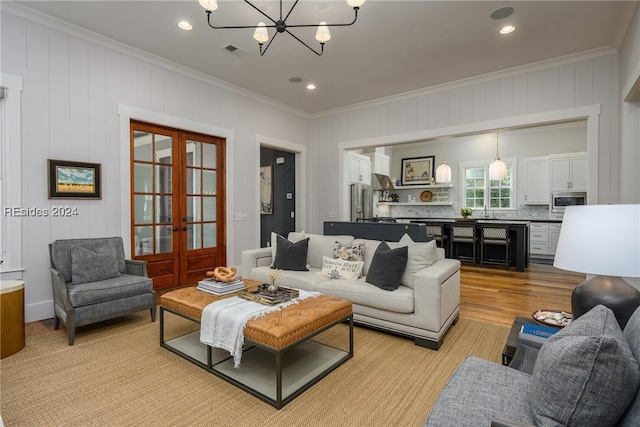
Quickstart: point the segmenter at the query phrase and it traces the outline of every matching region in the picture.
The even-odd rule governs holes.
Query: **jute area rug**
[[[25,349],[0,361],[1,415],[6,426],[303,426],[419,426],[423,423],[448,379],[465,357],[472,355],[499,363],[509,328],[461,318],[449,331],[439,352],[415,346],[412,340],[360,327],[354,327],[355,356],[282,409],[278,410],[159,346],[159,322],[151,323],[148,310],[138,314],[80,329],[73,346],[68,347],[65,329],[28,338]],[[322,334],[321,340],[344,342],[348,326],[342,324]],[[194,326],[174,316],[168,316],[168,334],[182,333]]]

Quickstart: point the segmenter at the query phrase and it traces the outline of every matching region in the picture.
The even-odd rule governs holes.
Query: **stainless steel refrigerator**
[[[371,185],[361,184],[351,184],[350,189],[350,217],[351,221],[356,221],[359,219],[371,219],[373,216],[373,191]]]

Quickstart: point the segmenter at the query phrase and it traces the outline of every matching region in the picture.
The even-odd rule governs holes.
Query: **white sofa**
[[[437,260],[434,264],[415,273],[415,284],[413,289],[401,284],[395,291],[386,291],[366,282],[365,279],[375,251],[381,241],[365,239],[356,239],[352,236],[305,234],[309,239],[307,262],[309,271],[282,271],[276,280],[276,284],[310,291],[315,291],[352,301],[355,323],[414,338],[415,344],[436,350],[440,347],[444,334],[451,325],[456,323],[459,314],[460,294],[460,261],[444,258],[444,249],[437,248]],[[335,241],[348,245],[365,242],[364,263],[362,277],[356,280],[333,279],[317,274],[321,271],[323,256],[332,257]],[[242,276],[266,283],[270,283],[269,273],[274,271],[271,266],[275,251],[271,247],[242,251]],[[295,236],[288,239],[292,241],[299,240],[300,236]]]

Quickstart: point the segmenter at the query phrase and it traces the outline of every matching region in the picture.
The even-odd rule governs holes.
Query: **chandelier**
[[[243,1],[249,5],[265,17],[271,23],[260,22],[255,26],[244,25],[242,26],[216,26],[211,23],[211,13],[218,9],[218,0],[199,0],[200,5],[206,9],[208,23],[211,28],[216,29],[234,29],[255,28],[253,38],[258,42],[261,56],[264,55],[275,38],[280,33],[287,33],[318,56],[322,56],[324,49],[324,45],[331,37],[329,27],[350,26],[356,22],[359,8],[367,0],[346,0],[348,5],[354,8],[354,17],[353,21],[349,23],[329,24],[323,21],[318,24],[296,24],[288,25],[286,21],[297,4],[299,0],[296,0],[284,18],[282,0],[280,0],[280,15],[279,19],[275,19],[269,16],[248,0]],[[317,27],[315,39],[320,42],[320,50],[318,51],[313,48],[289,31],[289,28]],[[276,32],[271,37],[268,32],[267,28],[275,28]]]

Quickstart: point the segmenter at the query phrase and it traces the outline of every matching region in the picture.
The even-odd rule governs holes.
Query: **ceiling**
[[[17,1],[28,9],[29,7],[91,31],[150,53],[286,105],[308,116],[372,100],[575,53],[610,46],[619,50],[638,1],[395,1],[369,0],[360,8],[358,20],[353,26],[331,28],[332,39],[326,43],[324,56],[317,56],[287,34],[279,34],[265,55],[261,57],[251,29],[213,30],[208,27],[204,10],[197,1]],[[323,21],[331,23],[350,22],[354,11],[342,0],[308,1],[302,0],[286,22],[290,25]],[[245,2],[219,0],[220,8],[212,13],[212,21],[217,25],[254,25],[263,18]],[[317,47],[314,28],[290,30],[313,47]],[[276,1],[254,1],[272,17],[277,17],[280,4]],[[499,20],[491,19],[491,12],[503,6],[512,6],[515,12],[509,17]],[[182,19],[188,19],[195,28],[188,32],[178,29],[176,23]],[[516,32],[501,36],[497,31],[506,23],[516,25]],[[233,54],[221,48],[229,43],[245,51]],[[318,88],[314,91],[306,90],[306,84],[313,82]],[[302,77],[302,83],[290,83],[289,77]],[[285,13],[294,2],[284,1]]]

